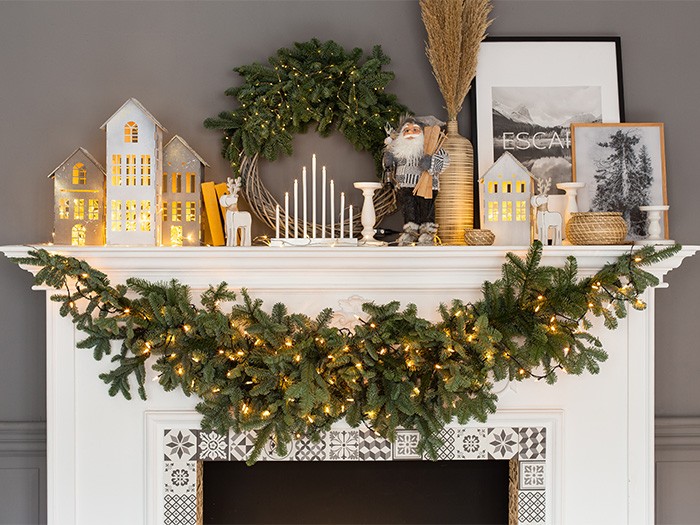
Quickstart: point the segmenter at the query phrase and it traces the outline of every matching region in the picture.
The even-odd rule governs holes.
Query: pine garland
[[[198,395],[203,430],[256,431],[256,443],[249,462],[255,462],[270,436],[276,440],[278,453],[283,457],[291,440],[302,436],[316,440],[342,417],[353,427],[364,424],[392,441],[398,427],[419,430],[421,437],[419,451],[435,459],[440,446],[439,431],[455,417],[462,425],[472,419],[483,421],[496,410],[497,396],[492,390],[494,380],[542,379],[554,384],[558,371],[578,375],[586,371],[595,374],[607,356],[599,339],[589,332],[591,316],[602,317],[606,327],[613,330],[626,314],[626,306],[644,310],[640,294],[659,280],[641,268],[672,256],[680,250],[679,244],[659,251],[650,246],[621,256],[591,277],[578,279],[576,258],[570,256],[563,268],[540,265],[543,247],[536,241],[524,259],[508,252],[500,280],[483,283],[483,299],[471,304],[457,299],[439,306],[440,321],[434,323],[419,317],[414,304],[402,309],[398,302],[363,305],[365,316],[352,330],[331,327],[332,310],[326,309],[314,318],[291,312],[280,302],[268,312],[244,290],[239,301],[225,283],[210,287],[199,298],[201,306],[194,306],[190,288],[174,280],[161,284],[130,277],[124,285],[112,286],[105,274],[74,258],[37,250],[14,262],[41,267],[34,281],[62,291],[51,299],[61,303],[60,315],[69,316],[87,336],[77,347],[91,348],[97,361],[111,353],[111,341],[121,341],[121,351],[111,358],[116,368],[100,376],[109,387],[109,394],[131,398],[131,377],[135,379],[140,398],[146,399],[144,383],[148,360],[165,390],[181,389],[187,396]],[[221,306],[234,302],[227,313]]]
[[[384,128],[387,122],[396,123],[407,108],[398,103],[395,95],[385,92],[386,85],[394,78],[394,73],[382,69],[391,61],[377,45],[367,57],[359,47],[349,52],[333,41],[322,42],[314,39],[303,43],[295,43],[293,48],[282,48],[268,60],[269,65],[255,63],[234,68],[245,79],[242,85],[228,89],[225,94],[236,98],[241,105],[235,110],[221,112],[217,118],[207,118],[204,123],[206,128],[223,130],[223,155],[235,170],[240,170],[241,154],[251,158],[257,154],[269,160],[276,160],[280,154],[292,155],[292,141],[295,134],[306,132],[311,123],[316,123],[316,132],[326,137],[337,128],[358,151],[372,152],[377,168],[377,173],[381,175],[381,156],[386,134]]]

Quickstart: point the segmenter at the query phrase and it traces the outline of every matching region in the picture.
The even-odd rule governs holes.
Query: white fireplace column
[[[546,456],[541,464],[545,474],[545,519],[536,523],[579,525],[654,524],[653,458],[654,408],[654,289],[646,292],[647,311],[632,310],[616,331],[608,331],[598,322],[593,329],[610,355],[598,375],[561,376],[554,386],[533,379],[504,386],[499,395],[499,410],[484,424],[450,427],[461,432],[487,432],[491,429],[546,429]],[[58,304],[50,302],[47,293],[47,397],[48,525],[165,525],[165,430],[197,429],[196,398],[187,398],[180,392],[164,392],[149,373],[148,400],[112,398],[98,375],[112,367],[108,357],[95,363],[90,350],[75,349],[80,338],[70,319],[60,317]],[[314,315],[326,306],[341,310],[363,301],[415,303],[423,317],[436,320],[438,303],[454,299],[477,300],[483,281],[498,279],[507,250],[525,254],[527,247],[325,248],[221,248],[201,247],[163,248],[51,246],[46,248],[85,260],[108,275],[113,285],[134,276],[154,281],[175,278],[191,286],[196,293],[224,280],[234,289],[245,287],[268,308],[283,297],[290,309]],[[568,254],[577,257],[581,276],[592,273],[630,248],[625,246],[545,247],[542,264],[563,265]],[[698,250],[693,245],[650,269],[661,278]],[[26,256],[27,246],[9,246],[2,249],[9,257]]]

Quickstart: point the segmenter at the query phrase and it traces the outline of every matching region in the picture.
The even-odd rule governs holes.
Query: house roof
[[[190,151],[205,167],[209,167],[208,163],[181,137],[179,135],[176,135],[164,146],[163,150],[167,149],[170,144],[177,139],[180,142],[184,145],[186,149]]]
[[[479,182],[483,182],[484,177],[499,164],[500,161],[506,156],[511,158],[516,164],[518,166],[528,173],[531,178],[535,179],[534,175],[514,156],[509,151],[504,152],[484,174],[481,178]]]
[[[139,101],[134,98],[129,98],[121,107],[111,115],[99,129],[106,129],[107,125],[118,112],[130,103],[136,105],[139,110],[140,110],[151,120],[163,131],[167,132],[166,128],[161,124],[157,120]]]
[[[53,178],[56,172],[64,166],[76,153],[81,152],[97,167],[98,167],[102,174],[106,176],[106,172],[104,168],[86,149],[80,147],[75,150],[60,164],[48,175],[48,178]]]

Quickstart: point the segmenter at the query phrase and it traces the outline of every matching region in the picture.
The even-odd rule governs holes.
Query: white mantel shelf
[[[0,246],[7,257],[23,257],[31,249],[40,248],[85,260],[120,283],[133,274],[153,281],[175,278],[185,281],[194,288],[201,288],[216,283],[214,277],[227,279],[232,286],[243,281],[248,288],[275,289],[311,288],[345,290],[370,285],[374,288],[392,289],[403,287],[396,282],[414,280],[410,286],[419,289],[454,289],[463,285],[470,286],[499,278],[506,253],[513,252],[523,257],[529,249],[525,246],[441,247],[199,247],[145,247],[119,246],[81,247],[48,245]],[[543,251],[542,264],[562,266],[568,256],[576,257],[581,275],[588,275],[636,247],[624,245],[620,246],[546,246]],[[683,259],[694,254],[700,246],[684,246],[678,254],[652,267],[650,271],[661,278],[679,265]],[[37,271],[27,266],[28,271]]]
[[[592,330],[601,340],[610,357],[597,375],[561,376],[555,386],[531,380],[500,386],[498,412],[485,423],[458,427],[454,432],[489,432],[496,428],[546,428],[546,455],[529,463],[544,475],[542,513],[536,525],[653,525],[654,517],[654,288],[643,294],[649,308],[643,311],[631,310],[615,332],[604,329],[598,319]],[[281,300],[293,311],[314,315],[327,306],[354,322],[353,310],[366,301],[416,303],[422,316],[436,320],[438,304],[456,298],[471,302],[479,298],[483,281],[499,279],[507,251],[525,256],[528,247],[399,247],[230,248],[82,247],[39,245],[0,247],[7,257],[22,257],[35,247],[83,259],[106,274],[114,284],[133,276],[154,281],[177,279],[197,292],[225,280],[233,290],[245,288],[268,307]],[[165,486],[164,431],[197,428],[196,400],[177,392],[164,392],[157,383],[147,380],[147,401],[111,398],[98,375],[111,367],[107,359],[96,363],[91,352],[75,348],[81,338],[70,319],[60,317],[58,304],[50,301],[51,290],[46,290],[47,334],[47,417],[48,525],[162,525],[173,522],[165,517],[164,502],[170,489]],[[590,275],[634,247],[628,246],[545,246],[541,264],[561,266],[570,254],[577,258],[580,276]],[[661,281],[699,248],[687,245],[673,257],[648,268]],[[23,266],[35,274],[37,267]]]

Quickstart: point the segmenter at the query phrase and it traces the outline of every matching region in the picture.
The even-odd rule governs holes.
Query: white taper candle
[[[302,200],[303,202],[302,207],[303,223],[302,232],[302,237],[304,238],[308,237],[307,232],[307,175],[306,166],[304,166],[302,170]]]
[[[316,212],[317,203],[316,192],[317,179],[316,174],[316,156],[314,153],[312,156],[312,214],[312,237],[315,238],[317,237],[316,224],[317,219]]]
[[[339,234],[340,239],[344,239],[344,227],[345,209],[344,211],[345,205],[345,193],[341,191],[340,202],[340,236]]]
[[[350,240],[354,237],[353,226],[354,215],[353,214],[353,205],[350,205],[349,208],[349,228],[348,226],[349,234],[348,236]]]
[[[275,216],[275,238],[279,238],[280,232],[280,205],[278,204],[276,205]]]
[[[284,210],[285,216],[285,238],[289,238],[289,192],[285,192],[285,206]]]
[[[329,193],[330,203],[330,219],[331,239],[335,239],[335,232],[334,227],[335,229],[334,208],[334,181],[330,179],[330,189]]]
[[[326,191],[327,179],[326,168],[324,165],[322,168],[322,238],[326,239]]]
[[[294,238],[298,238],[298,179],[295,179],[293,188],[294,194]]]

